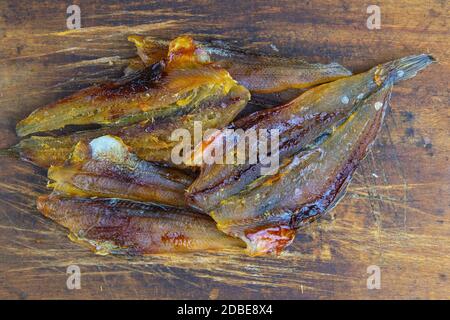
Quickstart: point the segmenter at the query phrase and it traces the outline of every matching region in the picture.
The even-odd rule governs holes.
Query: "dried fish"
[[[310,64],[302,60],[256,54],[230,47],[219,42],[195,42],[190,36],[181,36],[170,42],[159,41],[132,35],[129,40],[135,43],[139,57],[130,62],[127,75],[119,81],[89,88],[37,110],[17,125],[17,134],[22,137],[39,133],[22,140],[15,146],[1,153],[17,152],[23,159],[48,168],[49,186],[54,189],[51,195],[38,198],[38,209],[45,215],[70,230],[70,239],[88,246],[99,254],[124,254],[131,255],[245,248],[250,255],[282,252],[294,239],[297,229],[316,219],[334,207],[343,196],[355,170],[366,155],[381,127],[393,85],[399,81],[411,78],[435,60],[429,55],[410,56],[380,65],[364,73],[352,76],[350,72],[338,64]],[[244,163],[203,165],[199,177],[193,182],[195,175],[172,167],[186,168],[172,161],[172,150],[180,143],[171,138],[176,129],[185,129],[192,137],[198,121],[203,129],[276,130],[279,134],[279,147],[275,154],[281,159],[277,172],[271,175],[263,174],[264,162],[250,162],[251,155],[247,154]],[[302,89],[316,86],[285,105],[257,112],[231,123],[250,99],[249,90],[256,93],[271,93],[293,88]],[[196,159],[227,138],[224,130],[197,144],[198,150],[184,159]],[[245,134],[227,146],[225,159],[238,159],[236,145],[247,138]],[[78,132],[55,135],[51,131],[77,125]],[[85,125],[96,125],[99,129],[81,130]],[[186,165],[198,165],[194,160]]]
[[[229,129],[252,130],[270,130],[277,129],[279,133],[279,155],[281,159],[291,156],[331,131],[351,114],[358,103],[376,89],[377,85],[372,81],[373,75],[367,75],[363,74],[350,77],[315,87],[307,91],[287,104],[273,108],[256,112],[235,122]],[[205,210],[209,210],[219,204],[221,200],[241,191],[250,183],[261,176],[261,162],[249,163],[248,154],[245,164],[220,164],[204,165],[200,177],[189,187],[189,195],[193,200],[195,204]],[[217,141],[221,142],[226,138],[224,134],[216,136],[214,140],[208,143],[212,145]],[[230,149],[228,159],[237,159],[236,148]],[[235,145],[247,137],[242,135]],[[206,153],[206,146],[201,151]]]
[[[209,97],[215,95],[225,96],[230,90],[239,87],[226,70],[218,66],[212,65],[206,65],[201,62],[201,56],[197,55],[195,46],[192,40],[181,37],[171,41],[166,59],[155,63],[136,73],[117,82],[87,88],[56,102],[36,110],[25,119],[18,123],[16,129],[18,136],[24,136],[38,132],[52,131],[71,125],[84,125],[95,124],[111,126],[119,126],[128,125],[146,120],[158,119],[189,114],[194,107]]]
[[[90,140],[105,135],[114,135],[122,139],[126,145],[130,146],[137,155],[144,160],[171,164],[171,150],[179,141],[171,141],[171,133],[177,129],[185,129],[193,134],[194,122],[200,122],[205,130],[213,128],[220,129],[229,124],[244,107],[250,98],[248,90],[238,84],[230,88],[226,94],[221,89],[216,92],[189,104],[189,113],[177,115],[154,121],[146,121],[123,127],[109,127],[93,130],[83,131],[61,136],[32,136],[22,140],[15,146],[11,148],[14,152],[18,153],[23,160],[29,161],[41,167],[48,167],[52,165],[62,165],[72,151],[75,144],[82,140]]]
[[[200,60],[205,62],[212,61],[214,65],[224,68],[230,73],[233,78],[248,89],[253,93],[269,93],[282,91],[291,88],[295,88],[299,89],[311,87],[315,85],[332,81],[343,77],[350,76],[351,72],[337,63],[323,64],[311,64],[303,60],[296,58],[284,58],[276,56],[264,55],[254,53],[233,48],[221,42],[216,41],[214,42],[197,42],[197,56],[203,57]],[[130,36],[129,40],[135,44],[141,61],[135,59],[130,62],[129,71],[136,70],[160,60],[160,59],[168,49],[168,42],[139,36]]]
[[[146,202],[151,202],[180,207],[186,207],[184,195],[186,188],[193,182],[193,177],[179,170],[160,166],[142,160],[132,153],[119,137],[103,136],[89,142],[81,141],[77,144],[69,160],[62,166],[51,166],[48,171],[48,178],[52,181],[48,184],[55,192],[70,196],[89,197],[118,198]]]
[[[401,80],[410,78],[435,60],[428,54],[403,58],[377,67],[365,73],[340,80],[321,87],[327,91],[312,92],[316,99],[326,103],[329,98],[341,97],[341,104],[356,103],[356,109],[346,120],[332,131],[329,136],[301,149],[293,155],[283,158],[277,175],[257,176],[254,180],[248,179],[234,190],[232,184],[240,178],[229,181],[217,172],[215,180],[220,181],[223,177],[226,184],[231,184],[226,192],[221,193],[222,197],[215,197],[208,194],[208,181],[194,182],[194,186],[201,185],[203,189],[190,195],[195,205],[208,211],[217,223],[218,228],[228,234],[239,238],[246,242],[248,252],[254,255],[272,252],[279,253],[293,241],[297,228],[316,218],[334,206],[344,193],[353,173],[373,142],[380,128],[393,84]],[[205,174],[198,179],[209,179],[209,175]]]
[[[239,240],[228,236],[217,230],[214,221],[206,215],[200,214],[184,209],[171,208],[115,199],[99,199],[67,198],[52,195],[38,197],[37,206],[43,215],[55,221],[70,230],[69,238],[73,241],[86,245],[99,255],[118,254],[134,255],[212,250],[238,249],[243,247],[243,243]]]

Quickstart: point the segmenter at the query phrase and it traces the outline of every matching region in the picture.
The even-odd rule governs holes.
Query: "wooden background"
[[[431,53],[440,61],[414,79],[400,84],[394,90],[390,112],[381,133],[369,155],[355,175],[347,195],[330,216],[300,232],[294,244],[282,257],[251,258],[235,253],[203,253],[172,256],[154,256],[129,260],[121,258],[96,256],[68,240],[64,229],[41,216],[35,209],[35,197],[47,192],[45,171],[14,159],[0,157],[0,298],[37,299],[130,298],[134,299],[179,298],[217,299],[238,298],[306,299],[315,298],[450,298],[449,121],[449,5],[447,0],[376,1],[381,8],[381,30],[368,30],[366,9],[373,1],[276,1],[270,2],[236,1],[163,1],[159,3],[148,1],[27,1],[1,0],[0,5],[0,147],[6,147],[18,142],[14,131],[15,123],[36,108],[96,82],[117,77],[135,50],[125,37],[134,33],[171,38],[183,33],[212,35],[271,53],[276,47],[283,56],[304,56],[307,60],[324,62],[337,61],[357,72],[391,59],[414,53]],[[66,32],[66,7],[72,3],[80,5],[82,30]],[[81,290],[68,290],[66,286],[66,267],[77,264],[82,271]],[[381,290],[367,290],[367,268],[370,264],[381,267]]]

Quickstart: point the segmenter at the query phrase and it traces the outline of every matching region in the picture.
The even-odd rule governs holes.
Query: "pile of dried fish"
[[[364,73],[354,75],[338,64],[311,64],[298,59],[288,59],[244,52],[217,42],[196,42],[188,36],[182,36],[168,42],[132,35],[129,39],[136,45],[138,57],[131,60],[124,77],[118,81],[88,88],[35,111],[17,124],[17,134],[24,139],[9,150],[18,153],[22,159],[48,169],[49,187],[53,189],[52,194],[38,198],[37,208],[45,215],[70,230],[69,239],[87,245],[99,254],[141,254],[241,248],[251,255],[273,253],[278,254],[292,242],[298,229],[333,208],[344,194],[354,172],[367,153],[381,127],[393,85],[402,80],[409,79],[434,61],[428,54],[410,56],[380,65]],[[196,123],[200,123],[203,130],[222,129],[200,142],[190,141],[194,153],[185,158],[193,160],[224,139],[224,132],[229,129],[277,130],[279,137],[278,151],[279,166],[275,174],[263,174],[261,170],[265,165],[260,159],[251,162],[248,154],[240,163],[176,163],[170,155],[178,142],[171,139],[171,134],[179,128],[194,134]],[[271,93],[294,88],[309,89],[288,103],[253,113],[240,119],[236,118],[250,100],[250,93]],[[236,148],[226,147],[223,156],[236,157]],[[68,126],[80,129],[68,134],[60,131]],[[246,136],[239,136],[233,143],[237,144]],[[95,129],[82,129],[87,125],[96,125]]]

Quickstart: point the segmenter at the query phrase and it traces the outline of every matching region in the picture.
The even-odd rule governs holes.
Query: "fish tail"
[[[434,57],[428,54],[422,54],[418,55],[413,55],[404,57],[381,65],[379,75],[382,80],[389,85],[394,84],[400,81],[412,78],[420,71],[424,69],[429,65],[436,61]]]

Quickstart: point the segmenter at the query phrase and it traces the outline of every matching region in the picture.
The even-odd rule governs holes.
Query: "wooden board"
[[[381,30],[369,30],[366,26],[368,2],[362,1],[276,1],[271,2],[235,1],[160,1],[73,1],[81,7],[81,29],[68,32],[66,26],[68,1],[7,1],[0,1],[0,147],[7,147],[17,142],[14,130],[15,124],[34,109],[96,82],[117,77],[135,50],[125,37],[135,33],[170,38],[183,33],[203,34],[232,41],[267,52],[277,49],[281,55],[303,57],[310,61],[337,61],[357,72],[394,58],[416,53],[431,53],[440,61],[411,80],[400,84],[394,89],[390,112],[374,147],[355,175],[347,195],[330,216],[300,232],[294,244],[283,256],[253,258],[234,253],[204,253],[129,259],[96,256],[68,240],[67,231],[41,216],[35,208],[35,197],[47,193],[45,171],[17,160],[1,157],[0,165],[0,298],[36,299],[49,298],[149,299],[192,298],[199,299],[260,298],[266,299],[365,298],[450,298],[449,121],[449,4],[444,0],[378,1],[381,11]],[[80,290],[68,290],[66,270],[69,265],[78,265],[82,273]],[[366,285],[370,265],[379,265],[381,272],[381,290],[369,290]]]

